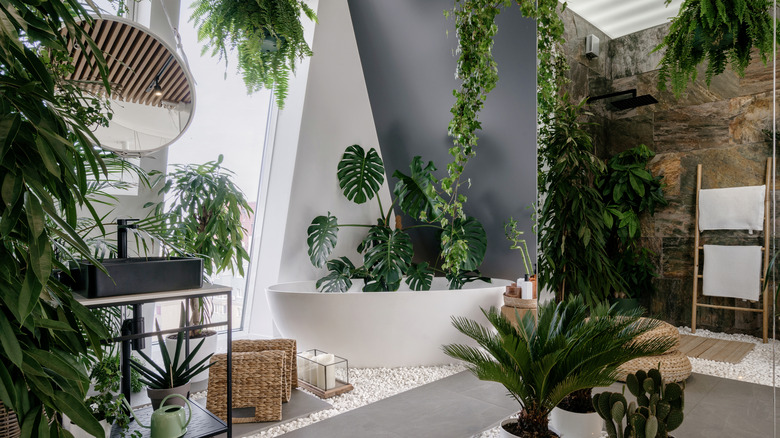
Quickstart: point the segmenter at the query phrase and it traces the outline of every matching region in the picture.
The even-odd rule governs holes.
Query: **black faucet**
[[[127,258],[127,229],[130,228],[134,229],[138,226],[130,222],[138,222],[140,219],[117,219],[117,258]]]

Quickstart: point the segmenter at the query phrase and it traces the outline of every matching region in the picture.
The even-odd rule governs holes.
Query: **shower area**
[[[650,313],[676,326],[691,326],[693,300],[694,228],[696,207],[697,165],[703,166],[701,188],[714,188],[761,185],[765,183],[767,159],[772,156],[772,67],[756,59],[750,64],[741,78],[729,69],[713,78],[709,86],[705,83],[703,69],[681,98],[675,98],[671,91],[658,91],[658,64],[663,54],[653,51],[668,32],[669,23],[615,38],[610,37],[574,12],[568,9],[563,12],[566,45],[563,50],[570,64],[568,92],[574,101],[588,100],[589,118],[597,156],[605,160],[636,146],[645,145],[655,153],[648,166],[653,175],[663,175],[663,193],[668,205],[656,209],[655,214],[641,216],[641,245],[652,252],[651,259],[658,277],[652,278],[652,290],[637,297]],[[697,327],[717,332],[741,333],[762,337],[762,313],[707,308],[699,311]],[[713,242],[725,245],[754,245],[763,240],[763,234],[712,232]],[[707,297],[709,304],[756,308],[756,303],[728,298]],[[597,54],[593,52],[590,42],[594,35],[598,40]]]

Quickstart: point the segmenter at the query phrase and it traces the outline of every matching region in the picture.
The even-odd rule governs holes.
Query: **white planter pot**
[[[505,430],[503,426],[506,424],[516,422],[516,419],[512,418],[514,419],[509,419],[502,421],[501,426],[500,428],[499,426],[499,435],[498,433],[499,438],[518,438],[518,436],[511,433]],[[548,429],[553,432],[560,435],[562,437],[551,425]]]
[[[93,436],[85,431],[80,427],[71,422],[70,422],[68,418],[65,424],[69,425],[69,430],[72,435],[76,438],[93,438]],[[105,437],[109,437],[111,430],[111,426],[106,420],[98,421],[103,428],[105,433]]]
[[[217,344],[218,334],[211,335],[201,338],[190,339],[190,353],[198,345],[203,343],[190,365],[193,366],[209,355],[215,353]],[[176,339],[165,338],[166,347],[172,359],[175,355]],[[208,380],[209,370],[206,370],[193,378],[190,382],[195,383]],[[180,358],[185,357],[185,345],[183,341],[182,343],[179,355]]]
[[[550,428],[555,430],[559,434],[561,438],[589,438],[593,437],[597,438],[601,436],[604,423],[602,418],[596,413],[577,413],[564,410],[556,407],[550,412]]]

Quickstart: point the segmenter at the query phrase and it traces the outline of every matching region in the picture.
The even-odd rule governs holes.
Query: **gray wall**
[[[454,79],[456,39],[453,20],[444,19],[443,11],[453,6],[452,0],[348,0],[349,6],[378,137],[388,176],[398,169],[407,174],[412,156],[418,155],[437,164],[439,177],[445,176],[451,142],[446,133],[454,98],[451,91],[460,84]],[[468,164],[465,175],[473,180],[467,191],[466,213],[479,219],[488,232],[488,252],[482,268],[482,274],[502,278],[517,278],[523,271],[519,251],[510,250],[503,230],[505,221],[512,215],[519,220],[534,258],[536,237],[531,230],[531,205],[536,199],[536,58],[535,23],[520,14],[516,5],[500,14],[497,20],[499,28],[494,50],[498,64],[500,81],[489,97],[480,118],[482,125],[476,156]],[[414,236],[416,253],[427,259],[437,250],[433,234],[418,233]],[[405,226],[411,221],[404,217]]]

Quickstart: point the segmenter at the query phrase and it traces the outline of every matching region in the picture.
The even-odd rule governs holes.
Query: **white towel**
[[[766,190],[766,185],[713,189],[702,189],[699,193],[699,229],[704,230],[715,230],[719,229],[738,230],[763,230],[764,222],[764,202]]]
[[[754,301],[759,299],[761,284],[762,255],[760,246],[735,246],[703,245],[704,251],[703,284],[703,294],[709,296],[730,297]]]

